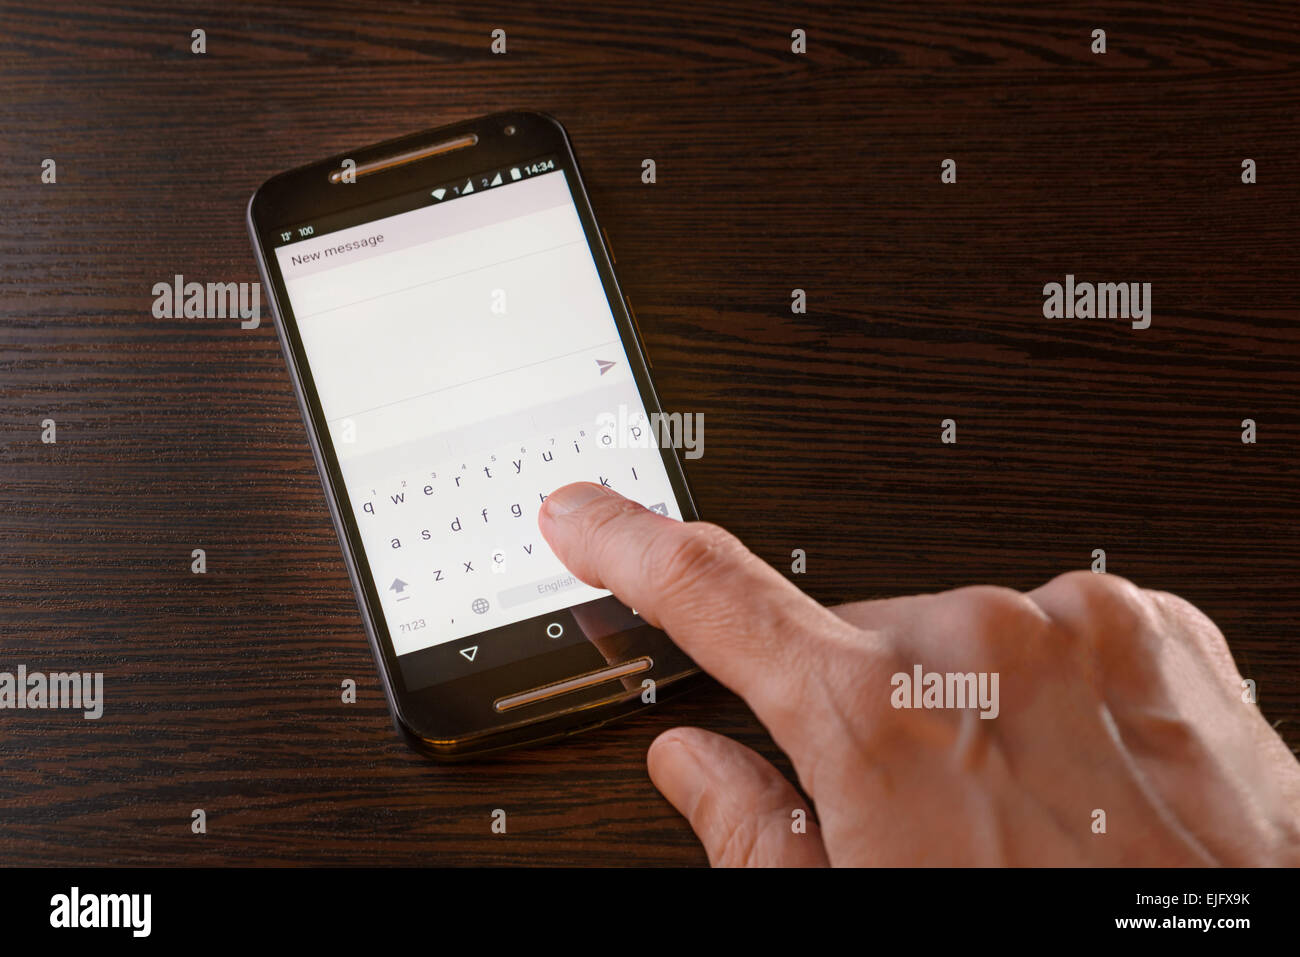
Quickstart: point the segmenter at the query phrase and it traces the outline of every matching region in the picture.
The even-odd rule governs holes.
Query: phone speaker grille
[[[625,663],[597,670],[527,691],[506,696],[496,700],[494,704],[495,711],[502,712],[562,695],[578,691],[606,682],[626,677],[649,670],[653,667],[653,659],[648,656],[643,656]]]
[[[477,133],[463,136],[439,143],[357,164],[353,173],[356,178],[380,172],[427,158],[474,146],[478,141]],[[347,167],[341,167],[329,173],[329,182],[336,184],[344,182],[348,171]]]

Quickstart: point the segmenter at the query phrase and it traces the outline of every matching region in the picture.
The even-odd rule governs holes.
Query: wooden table
[[[1266,714],[1293,748],[1300,745],[1300,536],[1297,215],[1300,26],[1294,6],[1193,0],[1142,11],[1129,4],[859,4],[860,12],[703,0],[674,15],[658,3],[596,5],[579,15],[550,4],[361,5],[212,4],[177,13],[164,3],[64,5],[8,0],[0,11],[0,669],[103,670],[107,710],[99,722],[65,712],[0,711],[0,860],[5,863],[318,864],[700,864],[706,860],[688,827],[647,781],[643,755],[656,733],[682,722],[712,728],[780,757],[747,707],[718,687],[582,739],[460,767],[438,767],[405,750],[392,731],[271,323],[153,318],[151,286],[179,274],[201,282],[257,280],[242,218],[247,197],[271,173],[356,146],[504,108],[544,108],[567,124],[646,338],[666,407],[706,415],[705,456],[688,467],[703,511],[787,573],[793,548],[808,554],[800,585],[826,603],[990,582],[1028,589],[1106,549],[1109,571],[1188,597],[1220,623]],[[1121,319],[1044,319],[1042,286],[1070,273],[1085,281],[1152,282],[1153,323],[1140,332]],[[191,549],[207,549],[208,574],[190,574]],[[340,704],[343,679],[358,681],[359,703]],[[790,53],[792,29],[807,30],[808,54]],[[958,444],[940,443],[942,419],[958,422]],[[494,808],[508,811],[507,835],[489,832]],[[494,28],[507,30],[507,55],[489,53]],[[808,313],[791,314],[792,289],[807,290]],[[1258,444],[1241,443],[1242,419],[1257,420]],[[190,53],[192,29],[206,29],[207,54]],[[641,184],[642,159],[657,160],[657,184]],[[207,811],[207,834],[191,834],[192,809]],[[40,183],[44,158],[57,160],[57,184]],[[939,181],[944,158],[957,159],[957,183]],[[1257,161],[1258,183],[1241,183],[1242,159]],[[1091,53],[1093,29],[1107,30],[1107,53]],[[43,419],[57,421],[57,444],[40,441]]]

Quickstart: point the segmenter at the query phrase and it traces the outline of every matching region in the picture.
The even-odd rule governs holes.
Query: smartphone
[[[450,761],[580,732],[645,708],[696,683],[699,669],[669,639],[606,591],[590,587],[568,572],[538,532],[538,509],[553,489],[573,481],[600,482],[662,514],[684,521],[698,518],[677,448],[647,438],[647,426],[660,412],[645,351],[584,187],[567,133],[556,119],[534,111],[497,114],[350,151],[273,177],[256,190],[248,205],[247,224],[285,359],[395,726],[413,748]]]

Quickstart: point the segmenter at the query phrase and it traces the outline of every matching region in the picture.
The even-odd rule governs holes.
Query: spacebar
[[[582,586],[584,583],[571,574],[563,573],[530,583],[506,589],[499,593],[498,602],[502,608],[510,608]]]

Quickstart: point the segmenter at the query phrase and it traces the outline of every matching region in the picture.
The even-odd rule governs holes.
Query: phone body
[[[599,481],[673,519],[698,519],[678,449],[644,438],[635,425],[661,413],[645,352],[562,125],[545,114],[525,111],[496,114],[359,149],[274,176],[257,189],[248,206],[246,222],[363,622],[397,730],[417,751],[451,761],[568,735],[632,714],[697,683],[699,669],[670,639],[612,596],[572,577],[537,531],[538,508],[552,490],[571,481]]]

